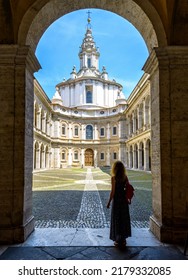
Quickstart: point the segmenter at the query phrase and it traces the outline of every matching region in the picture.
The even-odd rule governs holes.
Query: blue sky
[[[91,13],[91,22],[93,37],[100,52],[99,69],[102,70],[102,66],[105,66],[110,79],[114,79],[123,86],[123,91],[126,97],[128,97],[143,74],[142,68],[148,56],[148,51],[145,43],[139,32],[135,29],[133,25],[123,18],[111,12],[97,9],[90,9]],[[80,66],[78,54],[83,39],[85,35],[87,23],[88,11],[84,9],[70,13],[56,20],[45,32],[41,38],[37,47],[36,55],[42,67],[42,69],[35,73],[35,76],[51,100],[55,92],[55,86],[64,79],[68,79],[74,65],[75,65],[78,72]]]

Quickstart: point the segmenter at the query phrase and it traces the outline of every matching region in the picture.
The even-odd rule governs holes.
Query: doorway
[[[85,166],[94,166],[94,153],[92,149],[86,149],[85,154]]]

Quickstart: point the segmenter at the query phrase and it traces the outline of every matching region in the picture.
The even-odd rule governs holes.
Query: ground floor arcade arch
[[[33,73],[38,70],[40,66],[34,54],[37,43],[45,29],[56,19],[60,16],[77,9],[93,7],[106,9],[117,13],[130,20],[142,34],[150,52],[150,56],[144,67],[144,71],[150,74],[151,86],[151,97],[152,161],[151,165],[153,177],[153,215],[151,219],[151,230],[162,241],[174,242],[183,239],[187,230],[187,198],[186,193],[187,179],[186,173],[187,153],[180,148],[187,142],[186,134],[179,134],[187,120],[182,116],[186,116],[185,95],[187,84],[185,77],[185,70],[187,74],[187,47],[168,46],[163,26],[158,14],[148,0],[143,2],[149,5],[142,6],[143,0],[139,7],[136,3],[142,1],[121,1],[122,5],[113,1],[76,1],[62,8],[62,1],[47,1],[48,5],[43,8],[36,3],[35,7],[28,9],[21,21],[18,38],[14,45],[1,45],[1,54],[3,54],[2,72],[8,76],[2,78],[1,85],[9,94],[9,101],[12,106],[10,110],[6,109],[5,118],[11,119],[2,137],[2,142],[6,148],[7,143],[6,138],[9,142],[9,150],[5,149],[8,154],[4,158],[4,165],[6,169],[6,178],[2,176],[4,185],[7,190],[3,189],[4,198],[1,202],[1,218],[0,241],[12,243],[24,241],[34,229],[34,220],[32,214],[32,185],[33,151],[32,133],[33,129]],[[181,188],[177,188],[179,178],[181,178]],[[142,28],[141,23],[148,24],[148,28]],[[15,202],[10,206],[9,201]],[[13,161],[10,166],[10,157]],[[138,11],[138,17],[134,14]],[[12,69],[15,71],[13,76]],[[7,83],[10,79],[11,83]]]

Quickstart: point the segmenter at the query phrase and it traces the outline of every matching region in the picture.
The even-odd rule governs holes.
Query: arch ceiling
[[[117,14],[121,16],[126,19],[135,26],[135,27],[140,33],[145,41],[149,52],[155,47],[159,46],[163,46],[167,44],[165,33],[161,20],[155,8],[151,4],[149,0],[142,1],[140,0],[108,0],[110,1],[102,0],[89,0],[91,1],[80,0],[72,1],[68,3],[61,0],[45,0],[41,1],[35,1],[35,4],[30,7],[25,14],[22,19],[18,33],[18,44],[25,45],[30,45],[34,52],[41,37],[47,28],[56,20],[62,16],[66,14],[80,9],[89,8],[95,8],[107,10]],[[42,7],[41,8],[41,3],[44,3]]]

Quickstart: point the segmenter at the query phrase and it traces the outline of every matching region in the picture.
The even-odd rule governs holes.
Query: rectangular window
[[[115,125],[113,128],[113,135],[117,135],[117,127]]]
[[[118,159],[117,158],[117,153],[115,151],[113,154],[114,160]]]
[[[62,155],[62,160],[65,160],[65,152],[63,150]]]
[[[104,128],[101,128],[100,131],[100,136],[104,136],[105,135],[105,131]]]
[[[66,133],[65,125],[62,125],[62,135],[65,135]]]
[[[74,135],[77,136],[78,136],[78,127],[76,126],[74,130]]]
[[[87,63],[88,61],[88,68],[91,68],[91,58],[88,58]]]
[[[104,155],[103,151],[100,155],[100,159],[103,160],[104,160]]]
[[[93,87],[91,86],[86,86],[85,90],[86,92],[86,103],[93,103]]]
[[[74,160],[78,160],[78,152],[74,152]]]

